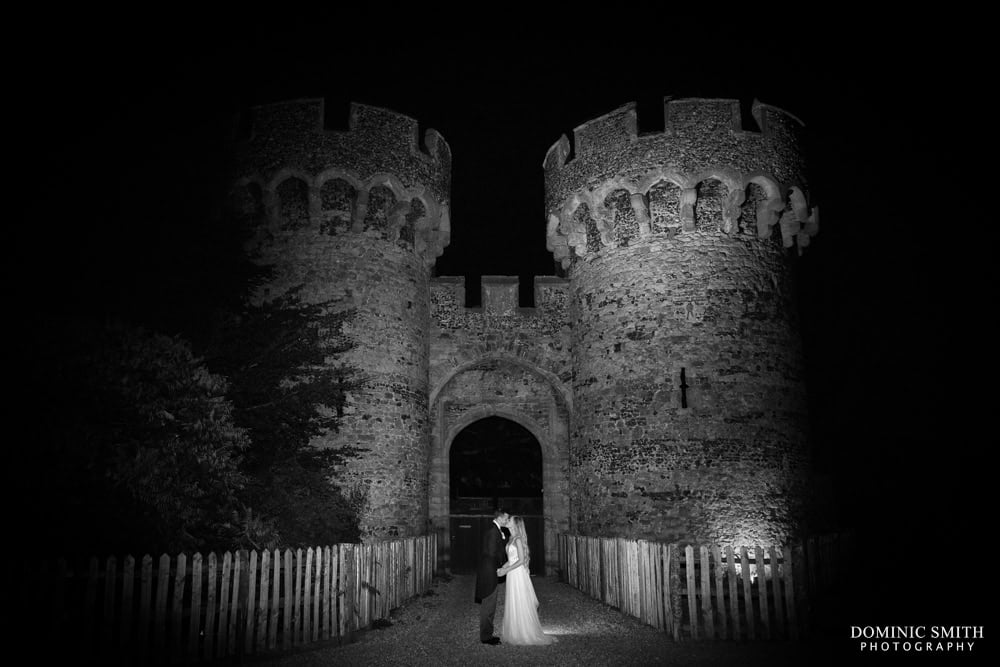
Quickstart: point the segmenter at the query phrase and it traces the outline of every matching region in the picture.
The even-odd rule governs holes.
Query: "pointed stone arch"
[[[486,417],[502,417],[522,426],[536,438],[542,450],[545,550],[546,571],[551,574],[558,565],[558,533],[569,530],[569,430],[570,414],[569,391],[556,376],[527,360],[503,355],[487,354],[453,368],[442,376],[430,394],[431,440],[428,493],[431,529],[438,532],[445,564],[450,563],[450,449],[456,435],[469,425]],[[468,387],[484,388],[478,395],[469,395]],[[504,395],[504,387],[511,389]]]
[[[314,195],[311,176],[302,170],[290,168],[282,168],[271,178],[265,191],[265,205],[270,223],[279,229],[291,230],[307,227],[314,212]]]

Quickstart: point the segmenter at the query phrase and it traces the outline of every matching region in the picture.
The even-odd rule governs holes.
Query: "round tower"
[[[760,129],[743,130],[738,100],[664,99],[665,131],[638,135],[634,103],[575,128],[573,145],[564,135],[548,152],[544,161],[548,246],[569,276],[575,416],[571,431],[572,528],[580,534],[741,544],[779,543],[800,527],[808,460],[804,371],[797,323],[792,261],[817,230],[817,210],[810,207],[801,144],[802,122],[782,110],[754,102],[753,113]]]
[[[330,362],[354,369],[359,386],[349,391],[337,431],[314,441],[314,446],[357,448],[362,451],[337,471],[337,485],[361,500],[360,526],[364,538],[422,535],[427,531],[429,296],[430,269],[449,241],[450,147],[435,130],[427,130],[420,145],[416,120],[389,110],[352,103],[348,131],[325,130],[323,100],[297,100],[254,108],[251,135],[237,147],[235,192],[245,207],[259,212],[260,220],[249,248],[255,262],[273,267],[272,277],[252,297],[258,305],[293,296],[304,304],[325,304],[326,311],[343,314],[341,331],[329,332],[331,348],[346,351]]]

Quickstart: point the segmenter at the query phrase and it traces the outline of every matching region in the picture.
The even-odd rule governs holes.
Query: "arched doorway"
[[[524,518],[532,553],[538,556],[531,558],[530,569],[533,574],[545,574],[543,458],[541,444],[530,431],[512,420],[497,416],[490,416],[472,422],[455,435],[449,453],[451,568],[454,573],[473,573],[476,569],[482,531],[488,529],[496,506]]]

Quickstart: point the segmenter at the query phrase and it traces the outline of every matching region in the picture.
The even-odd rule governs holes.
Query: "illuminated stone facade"
[[[761,131],[742,131],[736,100],[666,100],[664,132],[637,135],[635,105],[627,105],[575,129],[572,160],[566,136],[551,148],[545,160],[548,245],[568,273],[574,411],[570,436],[571,498],[574,530],[586,534],[740,544],[779,543],[800,524],[808,461],[804,368],[798,331],[791,260],[817,230],[817,212],[806,207],[806,175],[800,154],[801,122],[781,110],[758,104],[753,110]]]
[[[637,135],[634,104],[580,126],[553,146],[544,159],[548,245],[567,276],[535,278],[533,308],[519,307],[516,278],[483,276],[481,308],[466,308],[464,279],[430,275],[449,238],[450,148],[433,129],[419,142],[415,120],[381,109],[353,104],[348,131],[324,130],[322,102],[305,100],[258,108],[251,138],[241,145],[236,193],[260,221],[252,249],[259,261],[278,265],[278,273],[255,297],[267,301],[296,290],[305,301],[334,302],[357,313],[344,333],[355,343],[347,361],[366,372],[365,386],[350,395],[341,430],[316,446],[364,446],[368,453],[339,472],[341,485],[363,485],[371,498],[361,525],[369,538],[437,531],[448,546],[449,448],[457,432],[484,416],[504,416],[532,431],[543,449],[546,561],[554,564],[558,532],[747,544],[781,540],[798,529],[807,465],[805,392],[791,263],[817,230],[817,210],[809,207],[799,120],[773,107],[754,105],[759,130],[741,130],[739,103],[729,100],[666,100],[664,132]]]

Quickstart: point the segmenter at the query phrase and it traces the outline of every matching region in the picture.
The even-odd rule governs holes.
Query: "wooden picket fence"
[[[405,601],[430,589],[435,569],[438,538],[434,535],[362,544],[345,544],[296,550],[250,551],[169,556],[135,558],[91,558],[84,568],[75,571],[64,559],[32,565],[21,562],[19,606],[24,635],[62,649],[73,656],[110,662],[179,664],[234,659],[249,655],[290,650],[314,642],[333,640],[349,641],[355,631],[371,626]]]
[[[590,537],[562,534],[559,541],[560,580],[645,623],[669,633],[676,640],[717,640],[798,639],[810,631],[811,602],[842,582],[854,545],[850,535],[824,536],[789,545],[764,547],[700,546],[659,543],[642,540]]]

